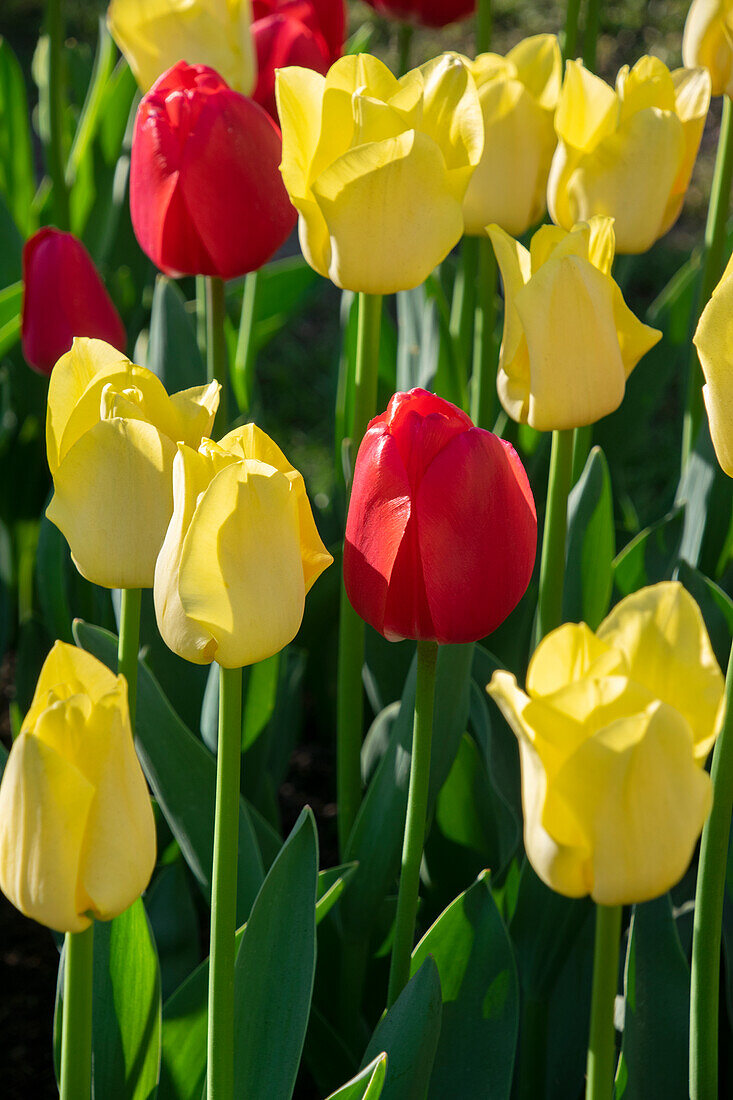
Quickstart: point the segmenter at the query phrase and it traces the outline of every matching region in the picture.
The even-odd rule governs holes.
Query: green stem
[[[573,430],[553,431],[548,488],[548,494],[541,557],[536,642],[561,624],[565,561],[565,550],[567,519],[567,500],[571,482],[573,446]]]
[[[63,146],[63,135],[65,103],[65,92],[63,74],[63,52],[64,30],[62,0],[47,0],[47,28],[49,39],[48,68],[49,103],[49,137],[48,164],[52,185],[54,219],[59,229],[66,230],[70,228],[69,194],[65,178],[65,160]]]
[[[579,14],[580,8],[580,0],[568,0],[566,14],[563,49],[563,60],[574,59],[577,53],[578,29]]]
[[[690,1067],[689,1086],[691,1100],[715,1100],[718,1096],[718,1032],[721,931],[731,816],[733,809],[733,649],[726,680],[724,723],[716,743],[711,768],[713,799],[711,811],[702,832],[695,902],[692,956],[690,1026]]]
[[[254,382],[254,371],[256,352],[254,344],[254,324],[256,312],[259,277],[259,270],[247,273],[245,280],[238,339],[234,363],[234,375],[237,381],[237,395],[242,413],[247,413],[251,406]]]
[[[716,286],[723,271],[726,236],[726,226],[730,203],[731,180],[733,175],[733,104],[727,94],[723,99],[722,117],[705,232],[703,264],[699,296],[695,304],[692,330]],[[702,395],[702,376],[696,351],[693,345],[689,361],[686,402],[683,427],[682,462],[683,470],[693,448],[704,413],[704,403]]]
[[[228,669],[221,667],[220,671],[216,801],[212,882],[208,1009],[208,1025],[207,1100],[232,1100],[234,1085],[234,974],[235,952],[241,741],[242,737],[242,668]]]
[[[393,1005],[409,979],[419,892],[419,879],[425,832],[429,786],[435,679],[438,650],[438,643],[431,641],[417,641],[417,675],[410,775],[397,909],[389,979],[388,1006]]]
[[[622,910],[621,906],[596,906],[596,916],[590,1032],[587,1061],[587,1077],[586,1100],[611,1100],[614,1086],[615,1052],[614,1006],[618,983],[618,963]]]
[[[597,41],[600,24],[600,0],[588,0],[584,32],[583,47],[583,60],[585,68],[592,72],[596,70],[596,63]]]
[[[487,237],[479,239],[478,289],[475,312],[471,415],[474,425],[489,430],[496,415],[496,360],[494,352],[494,332],[496,317],[497,266],[491,240]]]
[[[455,380],[456,392],[449,396],[462,408],[466,407],[467,367],[471,356],[474,340],[474,317],[476,305],[476,283],[479,261],[479,239],[473,236],[464,236],[461,243],[460,259],[454,283],[449,326],[453,347],[453,361],[455,365]]]
[[[573,434],[573,443],[572,466],[571,484],[575,485],[579,479],[585,467],[592,444],[593,436],[593,425],[586,425],[574,429]]]
[[[476,22],[475,49],[476,55],[484,53],[488,51],[490,46],[492,34],[492,4],[491,0],[478,0]]]
[[[361,800],[361,768],[360,757],[362,740],[363,704],[362,671],[364,652],[364,624],[349,604],[342,577],[341,592],[337,683],[337,781],[338,831],[340,850],[343,855]],[[351,460],[349,464],[352,478],[357,451],[366,429],[376,410],[382,297],[360,293],[358,303],[358,319],[354,390],[354,410],[351,434]]]
[[[196,308],[196,330],[197,344],[202,357],[206,359],[207,337],[207,310],[206,303],[207,291],[206,287],[207,281],[206,276],[198,275],[195,278]]]
[[[65,934],[64,991],[61,1052],[60,1100],[88,1100],[91,1094],[93,957],[94,935],[94,922],[85,931]]]
[[[402,22],[398,25],[398,69],[397,74],[399,78],[408,71],[410,66],[410,51],[414,30],[411,24]]]
[[[224,281],[218,277],[206,276],[207,365],[207,381],[217,380],[221,384],[220,401],[216,417],[217,433],[221,436],[229,426],[228,394],[228,357],[224,325],[226,314]]]
[[[141,602],[141,589],[121,589],[121,596],[119,633],[118,642],[118,673],[125,676],[128,686],[128,699],[131,725],[134,734],[135,726],[137,682]]]

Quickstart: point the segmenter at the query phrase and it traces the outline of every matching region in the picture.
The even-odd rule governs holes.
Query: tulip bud
[[[520,236],[539,221],[545,209],[547,182],[556,140],[553,118],[561,84],[562,62],[557,39],[554,35],[542,34],[523,40],[504,57],[490,53],[481,54],[473,61],[465,59],[477,87],[484,121],[485,139],[483,156],[469,183],[463,206],[466,234],[482,235],[488,223],[496,223],[512,235]]]
[[[249,95],[255,83],[256,70],[250,27],[250,0],[156,0],[112,0],[107,10],[107,21],[110,32],[127,60],[141,90],[148,91],[160,76],[182,59],[214,69],[236,91]]]
[[[80,932],[89,926],[91,917],[108,921],[130,906],[147,886],[155,864],[156,844],[154,820],[146,783],[133,746],[125,677],[114,675],[94,657],[73,646],[57,641],[43,666],[29,712],[12,747],[0,786],[0,889],[22,913],[60,932]]]
[[[275,92],[283,131],[283,180],[300,215],[299,232],[303,254],[311,267],[341,287],[378,295],[418,286],[459,240],[463,231],[462,205],[468,183],[483,150],[483,126],[477,92],[466,66],[457,55],[445,54],[397,80],[381,62],[366,53],[340,58],[324,77],[307,69],[291,68],[278,70]]]
[[[703,766],[723,720],[723,681],[698,606],[680,583],[666,582],[640,590],[620,602],[594,634],[585,624],[566,624],[549,634],[538,646],[527,671],[527,694],[521,691],[511,673],[495,672],[488,689],[516,735],[520,750],[525,849],[536,872],[552,889],[571,897],[589,894],[601,905],[631,904],[652,899],[674,886],[687,867],[711,804],[711,781]]]
[[[280,177],[281,139],[277,126],[260,106],[231,89],[214,71],[202,65],[190,66],[181,61],[163,75],[142,99],[136,116],[131,154],[130,203],[132,222],[140,246],[160,270],[169,275],[198,274],[230,279],[261,267],[285,241],[297,220]]]
[[[429,27],[441,27],[466,18],[474,12],[477,0],[366,0],[381,16],[393,18],[404,22],[420,24]]]
[[[46,432],[47,456],[55,490],[46,515],[65,535],[78,570],[89,580],[104,587],[135,588],[152,586],[155,564],[173,509],[171,480],[173,461],[179,440],[195,447],[210,432],[219,399],[219,385],[215,382],[168,396],[160,380],[148,370],[135,365],[109,345],[97,340],[76,339],[71,349],[54,367],[49,386]]]
[[[205,439],[197,450],[181,444],[173,466],[174,510],[155,569],[154,599],[159,630],[167,645],[186,660],[203,665],[215,660],[225,668],[238,668],[273,656],[293,639],[301,624],[306,593],[333,559],[322,544],[314,522],[303,479],[269,437],[252,423],[228,433],[218,444]]]
[[[733,2],[729,0],[693,0],[686,21],[683,34],[682,55],[685,66],[706,68],[711,76],[713,96],[733,94]]]
[[[84,245],[71,234],[46,226],[26,241],[23,250],[23,272],[24,290],[21,328],[23,354],[29,366],[42,373],[49,374],[56,361],[70,349],[75,336],[95,337],[106,341],[123,353],[126,345],[126,333],[121,320]]]
[[[548,181],[548,208],[553,221],[567,230],[596,214],[615,218],[616,246],[619,253],[642,253],[671,228],[681,211],[703,130],[710,100],[710,76],[704,69],[679,69],[672,72],[657,58],[644,56],[630,71],[627,65],[618,74],[615,90],[576,61],[568,61],[555,119],[558,142]]]
[[[643,324],[630,312],[611,274],[614,252],[613,220],[596,216],[568,233],[555,226],[542,226],[533,237],[529,251],[496,226],[488,227],[504,283],[505,313],[497,385],[500,401],[511,418],[541,430],[574,428],[594,422],[616,409],[623,399],[626,379],[640,358],[660,339],[661,333]]]
[[[526,473],[512,445],[487,431],[474,427],[468,416],[452,404],[421,389],[394,395],[385,412],[371,421],[357,454],[344,546],[344,578],[347,595],[357,613],[390,641],[405,638],[451,643],[476,641],[493,631],[519,602],[530,580],[536,554],[537,526],[534,502]]]
[[[732,257],[700,318],[693,340],[697,349],[706,383],[702,389],[709,421],[711,437],[719,463],[726,474],[733,478],[733,261]]]

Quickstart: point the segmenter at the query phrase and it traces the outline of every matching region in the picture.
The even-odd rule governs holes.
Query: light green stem
[[[476,55],[489,51],[492,34],[492,0],[478,0],[477,7],[476,25],[475,48]]]
[[[437,642],[417,641],[417,675],[410,776],[395,929],[389,980],[388,1006],[394,1004],[409,978],[419,891],[419,879],[425,832],[429,786],[434,700],[435,678],[438,650]]]
[[[65,92],[63,74],[63,50],[64,30],[62,0],[47,0],[47,29],[49,38],[48,69],[49,97],[49,137],[48,160],[49,173],[52,183],[52,195],[55,224],[59,229],[68,230],[70,226],[69,195],[65,177],[65,161],[63,145],[63,134],[65,103]]]
[[[573,447],[573,430],[553,431],[546,514],[541,557],[537,624],[536,638],[537,642],[561,623],[565,564],[565,550],[567,519],[567,501],[571,483]]]
[[[563,52],[563,60],[574,59],[577,53],[578,31],[578,26],[580,6],[580,0],[568,0],[566,12],[566,19],[564,35]]]
[[[489,430],[495,421],[496,361],[494,353],[494,332],[496,316],[497,265],[491,241],[488,237],[479,239],[478,290],[475,313],[471,416],[475,425]]]
[[[413,26],[408,23],[400,23],[398,27],[398,69],[397,74],[399,78],[408,71],[410,66],[410,51],[414,30]]]
[[[595,72],[596,64],[597,40],[600,24],[600,0],[587,0],[587,5],[583,44],[583,61],[585,68],[591,72]]]
[[[695,327],[698,318],[707,303],[721,276],[725,260],[726,226],[730,203],[731,180],[733,175],[733,104],[727,94],[723,99],[722,117],[704,239],[704,255],[699,297],[694,306],[695,312],[690,329]],[[689,361],[686,403],[683,425],[682,464],[683,470],[694,445],[704,412],[701,371],[696,351],[693,345]]]
[[[219,406],[216,416],[216,429],[219,436],[224,434],[229,424],[228,394],[229,384],[228,357],[224,325],[226,314],[224,281],[218,277],[206,276],[207,363],[207,381],[217,380],[221,385]]]
[[[462,408],[466,408],[466,392],[468,373],[467,365],[470,361],[474,340],[474,317],[476,302],[476,283],[479,259],[479,242],[477,237],[464,235],[460,247],[460,258],[454,283],[450,317],[450,332],[453,348],[452,362],[454,366],[453,377],[454,392],[447,396]]]
[[[614,1006],[618,983],[618,965],[622,911],[621,905],[610,907],[597,905],[594,953],[590,1030],[587,1061],[587,1075],[586,1100],[612,1100],[614,1086],[615,1058]]]
[[[61,1051],[60,1100],[88,1100],[91,1094],[93,955],[94,936],[94,922],[87,930],[76,933],[65,933],[64,990]]]
[[[207,281],[206,276],[198,275],[195,278],[196,304],[196,330],[197,344],[202,357],[206,360],[207,336],[207,309],[206,305],[207,289]]]
[[[234,373],[237,380],[237,394],[242,412],[247,413],[251,406],[254,383],[255,349],[254,342],[254,326],[259,278],[259,270],[247,273],[245,280],[238,339],[234,363]]]
[[[134,734],[135,727],[137,682],[141,602],[141,589],[121,589],[120,619],[118,643],[118,673],[125,676],[128,686],[128,698],[131,726]]]
[[[715,1100],[718,1096],[718,1050],[719,982],[722,918],[731,817],[733,810],[733,649],[726,678],[724,723],[716,743],[711,768],[713,803],[702,833],[695,900],[691,979],[689,1088],[691,1100]]]
[[[234,1087],[234,974],[235,950],[241,742],[242,738],[242,670],[220,668],[216,799],[212,883],[208,1007],[208,1023],[207,1100],[232,1100]]]

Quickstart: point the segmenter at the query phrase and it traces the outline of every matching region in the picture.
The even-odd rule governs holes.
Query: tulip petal
[[[497,381],[497,387],[501,403],[511,417],[522,424],[527,421],[530,385],[530,370],[527,343],[515,303],[517,295],[528,281],[531,274],[531,260],[529,251],[511,237],[496,224],[487,227],[501,273],[504,290],[504,324]]]
[[[484,129],[482,112],[476,87],[467,67],[457,54],[446,53],[422,65],[420,71],[424,83],[421,130],[437,144],[443,155],[448,170],[465,170],[467,165],[474,167],[479,163],[484,147]],[[471,175],[469,170],[466,180],[466,186]]]
[[[560,95],[562,79],[562,59],[557,36],[550,34],[539,34],[523,39],[507,53],[507,60],[516,67],[517,76],[538,105],[544,110],[554,112]]]
[[[603,641],[584,623],[565,623],[541,640],[530,661],[526,680],[527,690],[531,696],[550,696],[561,686],[574,683],[591,674],[595,677],[617,674],[626,670],[622,655]]]
[[[317,146],[321,129],[323,95],[325,88],[325,77],[309,69],[291,66],[279,70],[276,75],[276,97],[282,133],[283,148],[281,170],[284,182],[294,202],[308,198],[310,191],[309,175],[311,162]]]
[[[47,707],[49,693],[53,692],[55,698],[64,699],[83,690],[95,703],[117,687],[117,678],[108,668],[86,651],[57,640],[44,662],[37,682],[31,706],[23,722],[21,732],[33,729],[41,711]]]
[[[555,126],[558,136],[571,147],[588,152],[592,151],[604,137],[611,135],[615,129],[618,105],[616,93],[606,82],[593,74],[573,59],[567,61],[564,80],[555,117]]]
[[[688,13],[684,29],[682,48],[683,63],[688,69],[698,66],[708,71],[712,78],[712,95],[732,94],[733,88],[733,51],[731,43],[731,33],[733,29],[729,7],[724,0],[693,0]]]
[[[178,423],[176,432],[171,438],[174,443],[182,442],[193,448],[198,446],[202,438],[210,435],[219,403],[221,387],[220,383],[215,380],[208,384],[177,392],[170,396],[170,403]]]
[[[613,304],[614,322],[616,329],[625,373],[627,378],[640,359],[662,339],[662,333],[640,321],[627,306],[619,286],[613,282]]]

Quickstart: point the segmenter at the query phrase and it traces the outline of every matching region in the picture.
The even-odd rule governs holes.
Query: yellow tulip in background
[[[46,433],[48,463],[54,482],[54,494],[46,514],[67,538],[76,567],[88,580],[106,587],[133,588],[152,587],[156,560],[172,513],[172,466],[179,440],[195,448],[210,433],[219,398],[219,385],[215,382],[168,396],[160,380],[149,370],[135,365],[104,341],[79,338],[53,368],[49,386]]]
[[[310,266],[340,287],[373,294],[386,294],[418,286],[459,240],[463,232],[462,202],[483,148],[483,123],[477,90],[465,64],[456,54],[445,54],[397,80],[380,61],[366,53],[339,58],[325,77],[309,69],[293,67],[278,70],[276,92],[283,137],[282,179],[299,214],[299,233],[303,253]]]
[[[134,749],[128,709],[127,684],[87,652],[57,641],[43,665],[30,709],[10,753],[0,787],[0,889],[22,913],[60,932],[80,932],[89,926],[91,917],[108,921],[130,906],[147,886],[156,862],[155,824],[147,786]]]
[[[673,225],[679,215],[695,161],[710,101],[710,76],[704,69],[677,69],[671,73],[659,59],[645,55],[630,70],[626,65],[618,74],[615,90],[576,61],[568,61],[555,119],[558,144],[552,163],[548,186],[548,206],[553,222],[567,229],[595,214],[615,217],[616,247],[619,253],[643,253]]]
[[[686,870],[711,803],[711,781],[703,766],[722,721],[723,681],[697,604],[679,583],[667,582],[640,590],[620,602],[594,634],[585,624],[566,624],[549,634],[538,646],[528,669],[526,695],[508,672],[495,672],[488,689],[516,734],[520,749],[525,847],[536,873],[555,890],[569,896],[591,895],[600,905],[628,904],[651,899],[672,887]]]
[[[733,95],[733,2],[729,0],[693,0],[685,24],[682,48],[683,61],[687,67],[698,66],[709,70],[712,82],[712,94],[716,96],[725,94],[729,96]]]
[[[174,465],[174,511],[155,570],[154,597],[159,630],[168,647],[189,661],[202,664],[215,660],[224,668],[236,668],[260,661],[279,651],[293,639],[301,624],[306,593],[333,559],[322,544],[314,522],[303,479],[269,437],[252,423],[228,433],[218,444],[206,439],[197,450],[181,444]]]
[[[706,383],[702,389],[708,416],[711,436],[719,463],[727,475],[733,477],[733,257],[731,257],[721,279],[701,315],[694,338]]]
[[[616,409],[623,399],[626,379],[637,362],[661,337],[661,333],[643,324],[631,313],[611,275],[614,252],[613,219],[596,217],[568,232],[555,226],[543,226],[534,234],[529,251],[496,225],[488,228],[504,283],[505,315],[497,383],[501,404],[514,420],[542,430],[566,429],[590,424]]]
[[[463,58],[476,83],[483,116],[485,135],[483,155],[470,181],[464,202],[465,233],[481,235],[489,223],[496,223],[512,235],[520,236],[539,221],[545,209],[547,181],[556,141],[553,119],[562,81],[562,60],[556,35],[542,34],[523,40],[504,57],[491,53],[481,54],[474,60]]]
[[[141,89],[147,92],[159,76],[180,60],[193,64],[205,64],[216,70],[232,88],[246,95],[251,94],[256,80],[256,65],[250,28],[251,12],[249,0],[112,0],[108,8],[107,21],[111,34],[127,60]]]

